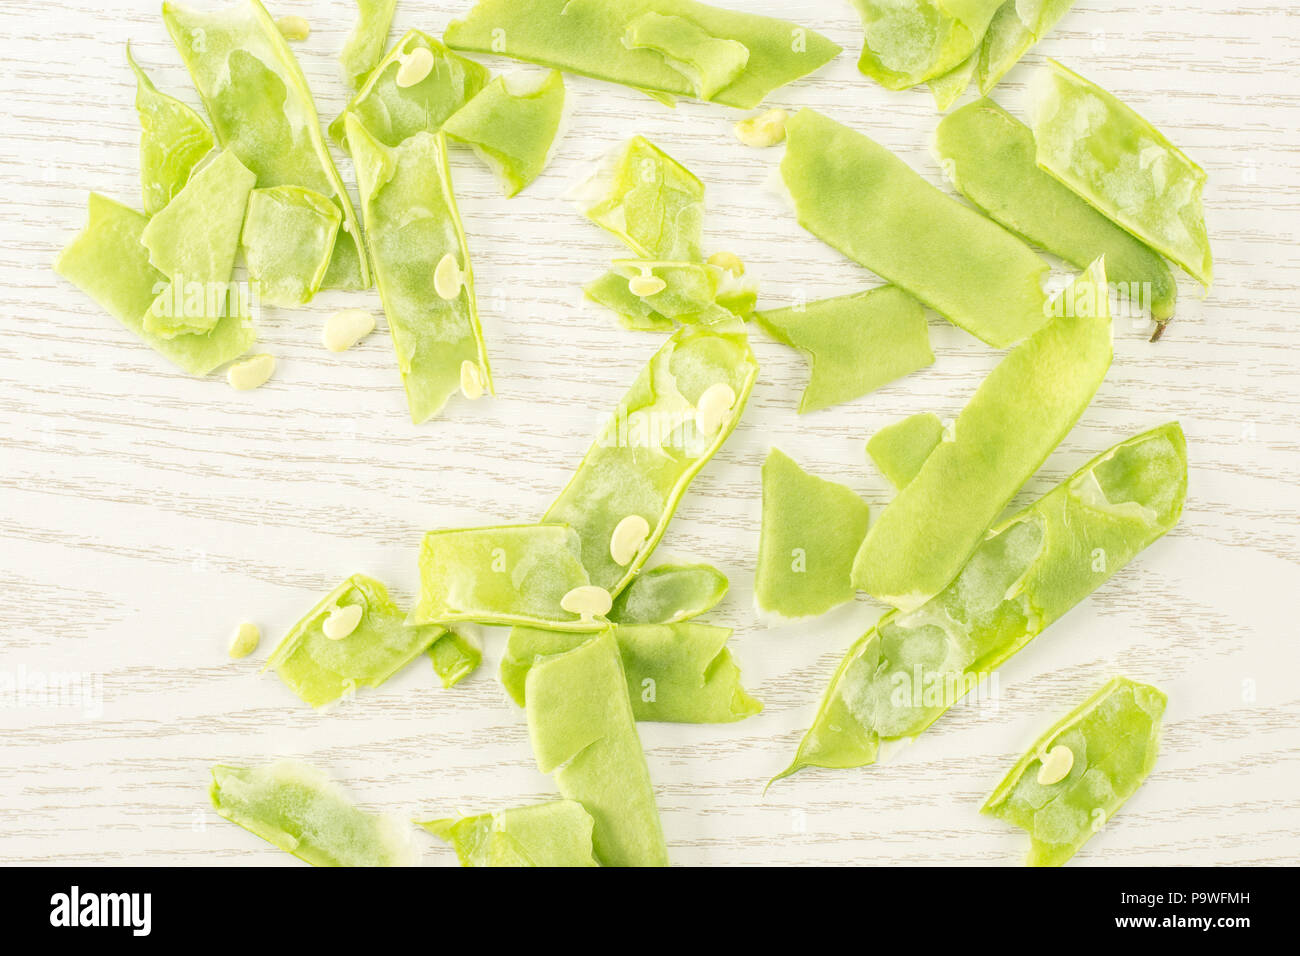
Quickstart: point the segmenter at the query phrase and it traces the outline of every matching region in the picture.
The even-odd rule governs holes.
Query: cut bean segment
[[[1031,866],[1058,866],[1067,862],[1131,798],[1149,775],[1158,756],[1160,730],[1168,698],[1160,689],[1118,676],[1051,728],[1004,778],[980,811],[1026,830],[1031,840],[1027,863]],[[1037,774],[1030,773],[1035,763],[1040,763]]]
[[[615,596],[635,577],[658,543],[688,485],[726,439],[738,420],[757,375],[757,365],[745,336],[684,326],[659,349],[606,423],[572,479],[542,520],[570,524],[581,538],[582,560],[594,583]],[[614,529],[629,513],[644,516],[652,528],[645,545],[629,565],[621,566],[611,558],[609,546]],[[694,427],[696,403],[711,386],[726,385],[735,399],[714,434],[707,436]]]
[[[810,474],[778,449],[771,448],[762,469],[762,520],[755,583],[755,604],[760,612],[795,618],[818,615],[854,599],[855,590],[849,578],[855,555],[868,530],[869,506],[848,487]]]
[[[845,655],[792,764],[777,779],[806,767],[847,768],[875,763],[881,742],[915,738],[984,679],[1176,524],[1187,494],[1187,462],[1184,436],[1175,422],[1125,441],[1100,455],[1038,501],[990,531],[958,577],[944,591],[911,615],[890,611]]]
[[[593,857],[592,840],[593,820],[580,803],[568,799],[534,806],[498,811],[486,814],[428,821],[419,825],[453,847],[462,867],[593,867],[599,865]]]
[[[986,98],[967,105],[945,117],[936,130],[935,150],[951,182],[963,195],[993,219],[1020,236],[1081,269],[1103,255],[1110,286],[1123,292],[1132,303],[1148,302],[1154,319],[1163,322],[1172,316],[1177,295],[1176,281],[1162,257],[1035,164],[1036,148],[1033,131]]]
[[[842,49],[816,32],[779,19],[721,9],[686,0],[480,0],[464,19],[451,22],[444,37],[452,49],[505,56],[644,90],[652,95],[695,97],[752,110],[772,91],[819,69]]]
[[[290,48],[259,0],[241,0],[233,5],[216,11],[197,11],[167,1],[163,5],[163,18],[205,104],[219,144],[233,151],[263,186],[295,185],[315,191],[337,205],[343,220],[323,287],[358,289],[369,287],[371,280],[355,212],[321,133],[318,115],[304,76]]]
[[[1033,124],[1038,164],[1148,246],[1174,261],[1208,290],[1212,281],[1213,264],[1201,197],[1207,174],[1146,120],[1109,93],[1050,59],[1034,98]]]
[[[227,372],[227,379],[230,386],[237,391],[253,390],[265,384],[274,373],[277,364],[273,355],[262,353],[247,358],[232,364]]]
[[[705,564],[687,565],[663,564],[642,572],[618,595],[609,615],[610,620],[620,624],[671,624],[694,618],[712,609],[725,597],[729,586],[728,578],[717,569]]]
[[[410,627],[405,625],[403,612],[394,604],[382,582],[358,573],[345,580],[322,599],[287,633],[262,669],[273,670],[291,691],[314,708],[354,695],[359,687],[375,688],[424,653],[447,632],[436,626]],[[354,620],[338,618],[345,613]]]
[[[826,408],[864,395],[903,376],[933,364],[934,357],[930,344],[924,308],[914,297],[896,287],[886,286],[872,290],[782,309],[756,312],[753,317],[773,338],[802,352],[810,362],[812,372],[797,409],[801,414]]]
[[[788,143],[780,171],[792,197],[800,224],[833,247],[915,296],[949,320],[996,348],[1008,347],[1033,333],[1045,321],[1043,284],[1049,266],[1022,241],[972,209],[935,188],[883,146],[817,112],[805,108],[787,123]]]
[[[478,668],[482,661],[482,651],[478,643],[469,637],[452,631],[448,631],[433,642],[427,653],[431,660],[433,669],[445,690],[454,686]]]
[[[159,91],[133,59],[128,43],[127,60],[138,82],[135,103],[141,125],[140,162],[144,211],[149,217],[163,210],[185,185],[195,167],[213,148],[214,138],[204,121],[186,104]]]
[[[876,467],[897,489],[901,489],[911,482],[930,455],[943,439],[944,429],[938,417],[931,413],[921,413],[901,420],[879,430],[866,444],[866,450]]]
[[[947,74],[977,51],[990,22],[1004,0],[852,0],[863,21],[865,37],[863,51],[858,64],[859,70],[889,89],[902,90]]]
[[[211,801],[219,815],[313,866],[414,866],[420,861],[406,822],[394,816],[370,814],[358,809],[339,785],[314,768],[302,762],[285,760],[255,769],[220,765],[212,767]]]
[[[337,206],[321,194],[296,186],[279,186],[266,189],[255,189],[250,193],[240,241],[250,277],[257,282],[261,300],[272,305],[292,307],[309,303],[324,282],[343,217]]]
[[[373,314],[366,310],[355,309],[341,311],[331,316],[325,323],[322,340],[326,348],[336,353],[348,350],[374,331],[376,324]]]
[[[461,388],[465,361],[478,367],[484,392],[492,393],[491,371],[481,333],[468,250],[450,179],[445,142],[441,134],[417,133],[397,148],[389,148],[372,136],[351,113],[347,118],[349,143],[355,160],[369,247],[413,421],[420,424],[439,412],[451,395]]]
[[[395,9],[396,0],[356,0],[358,8],[358,18],[340,54],[340,62],[347,81],[353,89],[359,88],[383,57]]]

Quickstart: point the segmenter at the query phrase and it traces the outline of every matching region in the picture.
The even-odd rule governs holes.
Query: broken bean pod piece
[[[1072,7],[1076,0],[1007,0],[993,17],[979,50],[979,87],[981,94],[987,95],[1034,45],[1041,40]]]
[[[609,615],[610,620],[619,624],[671,624],[697,617],[715,607],[726,595],[729,585],[728,579],[718,569],[704,564],[686,565],[664,564],[641,572],[617,597]]]
[[[478,668],[482,661],[482,650],[478,643],[466,635],[459,634],[453,631],[448,631],[437,638],[427,652],[432,664],[433,669],[445,690],[454,686]]]
[[[271,305],[293,307],[308,304],[321,287],[329,266],[342,218],[339,208],[325,196],[299,186],[278,186],[265,189],[255,189],[250,193],[241,235],[241,243],[250,278],[258,283],[261,300]]]
[[[396,0],[356,0],[358,11],[357,20],[339,56],[341,66],[347,81],[353,89],[358,89],[383,57],[396,6]]]
[[[476,815],[427,821],[417,824],[453,847],[462,867],[592,867],[600,865],[594,860],[592,842],[593,820],[580,803],[570,800],[557,800],[549,803]]]
[[[990,22],[1004,0],[852,0],[863,22],[864,46],[858,65],[860,71],[891,90],[903,90],[947,74],[977,52]]]
[[[932,413],[919,413],[882,428],[866,443],[866,451],[878,470],[898,489],[905,487],[917,474],[926,460],[943,439],[944,429],[941,421]]]
[[[141,126],[140,155],[139,161],[145,214],[150,217],[161,211],[184,187],[195,167],[214,147],[214,138],[204,121],[188,105],[159,91],[135,61],[127,44],[127,60],[138,82],[135,103]]]

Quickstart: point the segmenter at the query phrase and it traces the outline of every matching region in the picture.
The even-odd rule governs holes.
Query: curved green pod
[[[801,225],[828,244],[908,292],[958,326],[998,349],[1020,341],[1043,324],[1046,297],[1042,289],[1049,265],[1019,239],[979,213],[935,188],[885,147],[813,110],[803,109],[787,121],[787,147],[780,169]]]
[[[1213,264],[1201,197],[1207,174],[1146,120],[1111,94],[1050,59],[1034,98],[1033,121],[1037,164],[1155,251],[1173,260],[1208,290],[1212,282]]]
[[[538,177],[547,163],[564,111],[565,89],[561,72],[553,70],[539,77],[498,77],[444,123],[442,129],[449,139],[469,145],[499,179],[507,197],[513,197]]]
[[[811,367],[809,380],[799,402],[798,413],[804,414],[858,398],[934,362],[923,305],[915,298],[895,286],[885,286],[862,292],[781,309],[754,312],[755,321],[772,337],[800,351],[808,358]]]
[[[1163,258],[1037,165],[1034,132],[990,100],[982,99],[956,110],[941,121],[935,135],[934,148],[950,181],[969,201],[1006,228],[1081,269],[1102,256],[1111,286],[1138,290],[1131,300],[1149,300],[1153,317],[1162,323],[1172,316],[1177,297],[1176,281]]]
[[[272,670],[301,700],[317,708],[351,695],[360,687],[377,687],[431,647],[447,632],[436,626],[406,626],[403,612],[394,604],[382,583],[361,573],[347,578],[312,608],[284,637],[261,670]],[[325,635],[325,622],[340,609],[357,606],[362,610],[354,629],[338,640]]]
[[[241,235],[241,243],[250,279],[258,283],[260,300],[272,305],[292,307],[309,303],[323,283],[342,220],[340,211],[329,199],[316,192],[295,186],[280,186],[267,189],[255,189],[250,193]]]
[[[944,430],[941,421],[932,413],[920,413],[900,420],[879,430],[866,442],[866,451],[878,470],[898,489],[905,487],[918,473],[926,460],[942,440]]]
[[[346,80],[353,89],[359,88],[376,65],[382,59],[395,10],[396,0],[356,0],[358,8],[358,18],[340,54],[339,58]]]
[[[445,42],[455,50],[502,55],[659,94],[701,98],[744,109],[756,108],[769,93],[819,69],[841,51],[840,47],[816,32],[779,19],[731,11],[687,0],[480,0],[465,17],[448,25]]]
[[[600,865],[594,860],[592,842],[593,820],[580,803],[568,799],[533,806],[508,809],[485,814],[427,821],[417,824],[454,848],[462,867],[592,867]]]
[[[163,19],[205,105],[219,144],[230,149],[257,177],[257,186],[298,185],[324,195],[337,205],[344,219],[325,282],[325,288],[361,289],[370,287],[370,274],[356,214],[321,133],[319,118],[304,76],[285,39],[259,0],[243,0],[217,11],[197,11],[169,2],[163,2]]]
[[[979,49],[979,88],[982,95],[990,92],[1033,46],[1042,39],[1071,8],[1076,0],[1007,0],[997,12],[991,22]]]
[[[859,70],[889,89],[903,90],[948,74],[977,51],[990,22],[1004,0],[852,0],[863,22],[864,46],[858,65]]]
[[[1047,731],[1008,773],[980,810],[1026,831],[1031,839],[1028,866],[1061,866],[1107,823],[1149,776],[1158,754],[1161,725],[1168,698],[1160,689],[1117,676]]]
[[[300,761],[283,760],[258,769],[219,765],[213,767],[210,797],[218,815],[314,866],[415,866],[420,860],[411,838],[408,825],[393,816],[370,814],[357,809],[340,786],[321,772]]]
[[[128,42],[127,59],[137,81],[135,104],[141,125],[140,164],[144,211],[148,217],[160,212],[187,183],[192,171],[214,146],[214,138],[204,121],[186,104],[160,92],[133,58]]]
[[[801,741],[795,760],[776,780],[806,767],[849,768],[875,763],[882,742],[916,737],[994,671],[1177,523],[1188,491],[1185,438],[1177,423],[1170,423],[1124,441],[1104,452],[1042,498],[989,532],[958,577],[941,593],[912,613],[888,612],[848,652],[833,677],[814,722]]]
[[[491,370],[481,330],[468,247],[452,187],[443,135],[420,132],[396,147],[387,147],[369,133],[354,114],[347,117],[349,143],[353,154],[376,282],[390,328],[413,423],[420,424],[442,410],[448,399],[465,385],[467,367],[479,388],[470,398],[492,391]],[[448,261],[458,277],[453,290],[446,290],[437,277]]]
[[[251,318],[241,310],[230,310],[208,334],[165,337],[148,332],[144,323],[159,294],[169,287],[169,280],[150,263],[149,254],[141,240],[149,219],[140,213],[99,194],[90,193],[86,226],[61,253],[54,264],[55,272],[74,284],[152,349],[191,375],[203,375],[249,351],[257,339]]]
[[[758,611],[793,618],[816,616],[855,598],[855,590],[850,579],[854,558],[868,529],[869,507],[852,489],[808,473],[778,449],[772,447],[762,468],[762,519],[755,580],[755,601]]]
[[[689,484],[728,437],[737,424],[757,376],[758,366],[744,332],[734,333],[684,325],[657,351],[606,423],[570,481],[542,520],[567,524],[576,530],[582,541],[582,561],[594,583],[615,596],[634,578],[661,538]],[[621,565],[611,553],[612,536],[620,523],[635,515],[644,520],[649,531],[632,559]],[[729,408],[714,404],[719,397],[730,399]]]
[[[600,863],[607,866],[667,866],[667,849],[646,761],[636,729],[620,657],[613,635],[608,630],[572,650],[537,661],[526,677],[526,711],[530,739],[540,772],[552,774],[562,796],[581,803],[593,820],[593,847]]]
[[[671,624],[697,617],[718,605],[727,593],[729,582],[724,574],[712,566],[703,564],[687,565],[663,564],[641,572],[617,597],[608,616],[615,624]]]
[[[951,439],[942,441],[876,520],[863,542],[853,565],[853,584],[904,612],[917,609],[951,583],[1007,504],[1061,441],[1088,406],[1112,361],[1112,333],[1105,271],[1098,260],[1055,302],[1061,313],[1022,344],[1011,350],[980,386],[952,426]]]

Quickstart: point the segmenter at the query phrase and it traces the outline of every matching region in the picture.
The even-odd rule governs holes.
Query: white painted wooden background
[[[486,666],[451,692],[439,689],[425,660],[357,701],[317,714],[256,668],[287,627],[344,576],[361,569],[386,581],[404,603],[414,594],[419,537],[425,529],[536,520],[579,462],[602,411],[611,408],[662,338],[628,331],[583,301],[579,287],[624,249],[578,215],[563,196],[592,160],[636,132],[662,145],[708,183],[708,247],[736,251],[761,280],[763,306],[859,290],[880,281],[800,230],[768,184],[782,151],[745,149],[731,135],[732,110],[687,101],[672,111],[624,88],[570,78],[571,125],[542,179],[509,202],[467,152],[454,157],[457,191],[469,234],[500,397],[472,404],[456,399],[436,422],[411,426],[385,329],[342,356],[320,347],[322,319],[340,306],[379,306],[375,293],[323,295],[305,311],[267,311],[261,347],[279,357],[278,375],[263,390],[235,394],[219,374],[193,381],[151,353],[48,267],[82,223],[88,189],[139,205],[134,84],[123,55],[126,39],[162,90],[198,102],[151,0],[7,0],[0,8],[0,461],[0,673],[12,681],[73,672],[86,678],[92,699],[51,708],[9,696],[0,700],[0,862],[296,865],[296,861],[214,815],[206,797],[209,764],[302,757],[343,780],[363,806],[421,817],[521,805],[555,795],[532,761],[523,718],[494,679],[503,633],[488,633]],[[1218,280],[1208,300],[1185,281],[1177,320],[1159,345],[1147,344],[1147,326],[1117,325],[1115,366],[1083,419],[1017,501],[1019,507],[1114,441],[1174,417],[1183,422],[1193,469],[1183,523],[1004,668],[996,703],[958,707],[892,762],[856,771],[808,771],[761,794],[763,781],[786,764],[842,652],[880,612],[866,597],[816,620],[766,627],[751,611],[763,458],[771,444],[883,507],[889,488],[864,460],[863,441],[881,426],[918,410],[953,416],[999,356],[934,316],[935,366],[859,401],[801,418],[794,411],[805,374],[801,358],[754,331],[762,376],[740,428],[687,494],[659,551],[715,562],[732,578],[732,593],[708,621],[730,625],[747,687],[767,705],[761,716],[729,726],[640,726],[674,862],[678,864],[1020,863],[1025,836],[976,812],[984,796],[1039,732],[1116,672],[1159,684],[1170,696],[1161,758],[1149,782],[1075,860],[1085,865],[1300,862],[1300,725],[1297,512],[1300,416],[1300,168],[1300,15],[1291,0],[1081,2],[995,94],[1014,111],[1044,54],[1056,56],[1134,105],[1209,171],[1206,205]],[[855,71],[861,29],[848,0],[730,0],[735,7],[788,16],[829,35],[847,49],[828,69],[775,94],[774,105],[815,106],[875,137],[940,184],[927,144],[937,119],[928,92],[888,93]],[[297,50],[326,123],[346,100],[335,57],[354,18],[351,0],[278,0],[271,13],[305,15],[314,32]],[[395,34],[413,25],[438,34],[471,0],[400,0]],[[229,632],[246,617],[266,634],[256,658],[227,662]],[[451,852],[420,832],[426,863],[451,864]]]

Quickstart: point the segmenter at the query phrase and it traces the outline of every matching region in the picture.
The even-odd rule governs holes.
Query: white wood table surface
[[[210,764],[301,757],[341,779],[364,807],[422,817],[522,805],[555,795],[533,763],[523,718],[494,677],[504,632],[486,632],[486,665],[454,690],[440,690],[425,659],[359,699],[317,714],[256,668],[283,632],[327,590],[355,570],[379,576],[404,603],[415,593],[417,544],[426,529],[536,520],[579,462],[602,412],[612,408],[662,337],[626,331],[583,299],[579,288],[623,248],[577,213],[565,194],[596,158],[637,132],[666,148],[708,184],[708,250],[734,250],[760,279],[763,307],[860,290],[880,281],[801,230],[769,183],[782,151],[746,149],[732,137],[733,110],[685,101],[673,111],[625,88],[568,77],[572,120],[545,174],[511,201],[466,151],[453,160],[500,397],[475,403],[456,399],[430,424],[410,425],[386,328],[339,356],[320,347],[322,320],[344,305],[380,309],[376,293],[326,294],[302,311],[265,310],[261,346],[280,360],[266,388],[237,394],[219,374],[192,380],[152,353],[49,268],[58,250],[81,228],[90,189],[139,206],[134,83],[123,54],[126,40],[161,89],[199,105],[152,0],[9,0],[0,6],[0,314],[0,572],[0,863],[299,864],[213,813],[206,794]],[[1159,0],[1141,4],[1083,0],[995,94],[1013,112],[1046,54],[1061,59],[1141,111],[1209,172],[1206,205],[1218,280],[1207,299],[1183,276],[1177,321],[1155,346],[1146,323],[1117,323],[1115,366],[1083,419],[1015,502],[1021,506],[1116,440],[1176,417],[1188,433],[1192,485],[1182,524],[1000,670],[996,699],[955,709],[891,762],[856,771],[808,771],[761,794],[765,780],[786,764],[841,654],[881,611],[866,596],[819,619],[770,626],[751,609],[763,459],[772,444],[883,507],[890,489],[864,460],[864,439],[898,417],[927,409],[951,418],[999,356],[933,315],[934,366],[863,399],[806,417],[794,413],[806,371],[800,356],[754,332],[762,375],[740,428],[688,492],[659,551],[713,562],[731,577],[731,594],[707,620],[736,628],[731,644],[764,713],[737,725],[640,727],[675,864],[1019,864],[1025,835],[976,812],[983,798],[1039,732],[1116,672],[1158,684],[1170,694],[1161,757],[1149,782],[1075,860],[1079,864],[1252,864],[1300,862],[1300,562],[1297,475],[1300,470],[1300,14],[1292,0]],[[848,0],[729,0],[734,7],[791,17],[846,47],[824,71],[776,93],[774,106],[815,106],[880,140],[938,185],[944,182],[927,146],[938,117],[925,89],[891,94],[856,72],[861,28]],[[346,101],[335,58],[354,19],[351,0],[278,0],[270,11],[308,17],[314,33],[296,48],[326,123]],[[471,0],[400,0],[394,35],[413,25],[438,35]],[[225,659],[230,631],[246,617],[265,631],[259,654],[238,664]],[[452,864],[451,852],[420,832],[426,863]],[[70,678],[87,693],[39,694],[40,682]]]

